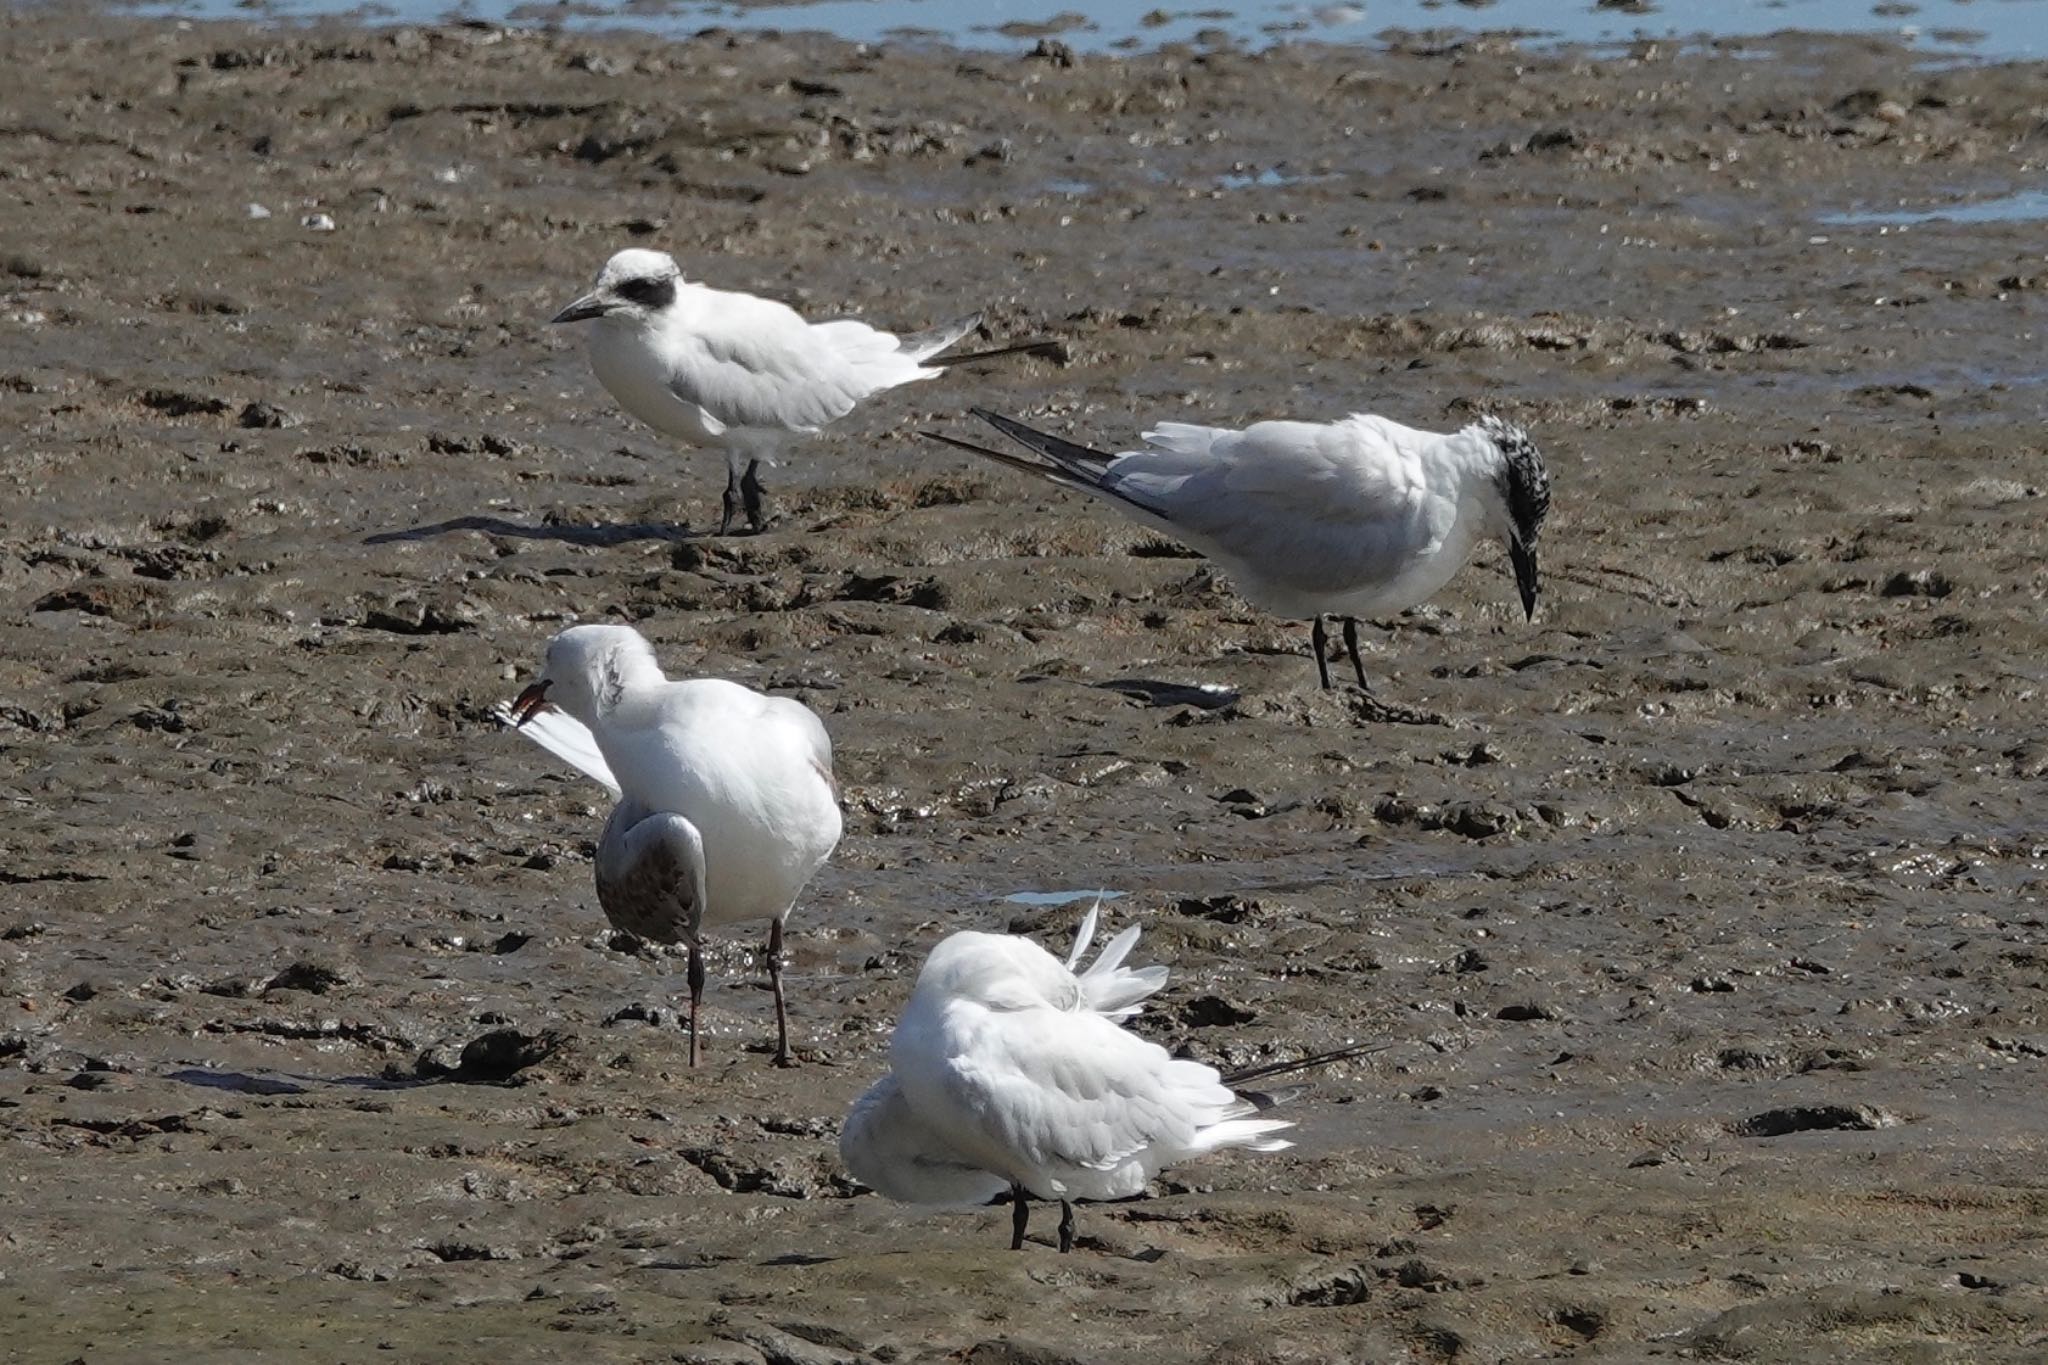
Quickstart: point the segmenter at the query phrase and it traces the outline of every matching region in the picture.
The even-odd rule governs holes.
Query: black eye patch
[[[674,278],[655,278],[641,277],[620,282],[615,291],[622,297],[636,304],[655,309],[664,308],[674,301],[676,293]]]

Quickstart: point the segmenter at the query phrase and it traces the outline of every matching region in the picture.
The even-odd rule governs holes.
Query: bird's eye
[[[618,294],[632,302],[651,307],[665,306],[674,296],[674,286],[671,280],[646,277],[626,280],[617,286]]]

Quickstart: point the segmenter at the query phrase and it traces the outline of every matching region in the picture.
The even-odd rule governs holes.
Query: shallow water
[[[1960,200],[1927,207],[1861,208],[1822,214],[1818,221],[1831,226],[1852,226],[1906,227],[1934,223],[1974,224],[2039,222],[2048,219],[2048,190],[2027,189],[1991,198]]]
[[[1577,0],[1503,0],[1477,5],[1428,0],[1374,0],[1372,4],[1203,3],[1184,8],[1143,0],[1077,5],[1061,0],[1007,0],[994,6],[972,0],[808,0],[760,5],[661,0],[646,3],[546,5],[523,0],[380,0],[368,5],[345,0],[175,0],[137,7],[145,13],[243,19],[253,14],[296,19],[341,14],[375,22],[421,23],[460,18],[581,30],[627,28],[684,36],[708,27],[819,31],[866,43],[915,35],[999,50],[1030,46],[1047,35],[1083,52],[1140,49],[1214,35],[1255,47],[1289,39],[1350,44],[1381,41],[1390,33],[1433,31],[1455,34],[1515,30],[1541,42],[1613,45],[1649,38],[1694,41],[1754,38],[1790,29],[1824,33],[1880,35],[1907,41],[1926,51],[2001,60],[2048,55],[2048,0],[1921,0],[1907,8],[1860,0],[1718,0],[1710,5],[1669,3],[1636,13]]]

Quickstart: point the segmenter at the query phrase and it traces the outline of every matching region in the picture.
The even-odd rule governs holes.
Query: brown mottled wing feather
[[[595,868],[598,900],[611,926],[655,942],[691,942],[697,938],[705,903],[705,867],[701,837],[693,823],[670,811],[649,813],[632,802],[622,802],[615,810],[600,839]]]

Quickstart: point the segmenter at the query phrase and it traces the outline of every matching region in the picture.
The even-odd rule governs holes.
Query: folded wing
[[[667,382],[676,397],[701,408],[712,420],[726,428],[812,431],[843,415],[876,386],[862,378],[860,366],[850,362],[842,349],[849,337],[828,327],[823,333],[782,304],[746,295],[719,293],[714,307],[703,310],[690,328],[670,333],[673,356]],[[893,353],[894,338],[885,349]]]
[[[701,834],[691,822],[675,812],[648,812],[633,801],[622,801],[612,814],[599,841],[595,870],[597,896],[611,926],[657,943],[693,942],[697,939],[705,905],[705,863]]]
[[[1047,1009],[984,1015],[947,1042],[933,1074],[899,1067],[898,1074],[911,1101],[937,1132],[976,1164],[1010,1176],[1042,1198],[1121,1198],[1139,1193],[1157,1171],[1181,1159],[1231,1145],[1271,1151],[1288,1144],[1269,1135],[1292,1125],[1281,1121],[1242,1118],[1242,1103],[1209,1066],[1176,1058],[1093,1011],[1073,1014]]]
[[[604,787],[616,798],[621,794],[621,787],[605,760],[591,732],[579,722],[557,709],[549,708],[538,712],[524,725],[519,724],[507,704],[501,703],[492,711],[495,718]]]

